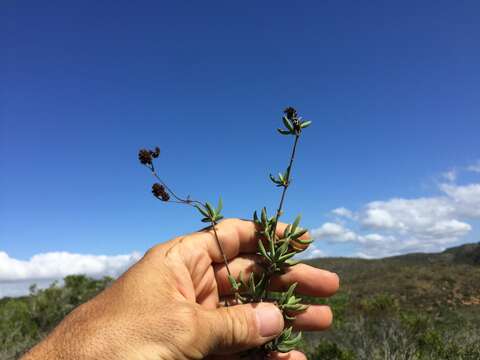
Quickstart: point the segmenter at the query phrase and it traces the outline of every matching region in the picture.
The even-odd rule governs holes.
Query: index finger
[[[227,260],[233,259],[240,254],[256,253],[258,250],[258,242],[259,238],[257,234],[259,227],[252,221],[237,219],[226,219],[218,224],[215,228],[208,228],[202,231],[189,235],[186,241],[190,241],[197,246],[204,247],[213,261],[219,263],[223,263],[223,256],[215,235],[215,231],[219,242],[225,253]],[[276,235],[281,236],[288,224],[278,222],[276,230]],[[300,239],[308,239],[309,236],[307,232]]]

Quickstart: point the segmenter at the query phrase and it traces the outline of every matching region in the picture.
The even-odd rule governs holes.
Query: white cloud
[[[72,274],[83,274],[94,277],[109,276],[118,276],[140,258],[140,254],[135,252],[131,254],[125,255],[108,256],[104,255],[92,255],[78,254],[66,252],[52,252],[39,254],[35,255],[28,260],[19,260],[11,257],[5,252],[0,252],[0,282],[25,281],[29,281],[33,282],[37,280],[48,279],[59,279]]]
[[[382,206],[386,203],[380,202],[375,202],[369,204],[363,214],[361,220],[364,225],[369,226],[375,228],[386,228],[403,227],[403,224],[400,222],[396,222],[390,212]]]
[[[311,235],[313,239],[322,239],[326,238],[329,242],[346,242],[356,240],[357,236],[354,232],[344,227],[341,224],[328,222],[323,224],[320,228],[315,229],[311,231]]]
[[[467,167],[467,170],[472,172],[476,172],[480,173],[480,161],[479,159],[476,163],[472,164],[471,165]]]
[[[443,173],[442,176],[444,179],[450,182],[455,182],[457,178],[457,171],[454,169],[448,171]]]
[[[344,207],[340,207],[333,210],[332,211],[333,214],[338,216],[343,217],[350,219],[354,218],[354,215],[352,211]]]
[[[327,255],[326,254],[323,250],[319,249],[315,243],[314,241],[304,252],[302,252],[295,256],[297,260],[298,259],[310,259],[315,258],[324,257]]]
[[[360,214],[360,223],[365,227],[385,230],[408,235],[418,238],[435,238],[448,236],[449,237],[459,237],[464,235],[471,230],[470,225],[456,219],[458,210],[450,197],[433,197],[431,198],[403,199],[397,198],[386,201],[377,201],[367,204]]]
[[[480,218],[480,183],[475,184],[471,184],[463,186],[452,185],[448,184],[443,184],[440,186],[442,191],[447,194],[455,209],[458,214],[468,217],[475,218]]]
[[[472,226],[468,221],[474,219],[480,219],[480,183],[461,185],[456,184],[457,172],[453,170],[444,175],[450,182],[439,184],[438,189],[440,193],[436,196],[407,199],[403,198],[394,198],[383,201],[373,201],[368,203],[359,210],[354,212],[343,207],[332,210],[333,214],[339,216],[335,221],[325,223],[318,228],[311,231],[312,235],[315,239],[324,240],[331,244],[346,243],[353,244],[358,251],[352,254],[363,257],[381,257],[395,255],[410,252],[424,252],[441,251],[447,247],[459,242],[466,235],[472,231]],[[472,166],[470,170],[474,171]]]

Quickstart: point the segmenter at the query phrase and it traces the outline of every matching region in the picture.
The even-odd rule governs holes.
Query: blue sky
[[[269,183],[267,175],[285,168],[290,142],[275,133],[284,106],[292,105],[314,122],[301,140],[292,188],[288,194],[286,220],[302,212],[305,226],[317,231],[316,255],[381,256],[415,250],[436,251],[453,244],[478,240],[480,172],[475,171],[480,154],[480,46],[479,2],[474,1],[370,2],[342,1],[269,1],[234,4],[230,2],[95,1],[42,3],[28,1],[2,3],[0,75],[1,102],[0,143],[0,252],[8,254],[4,263],[22,267],[35,254],[58,252],[112,256],[145,251],[150,245],[201,227],[196,214],[189,209],[162,204],[150,196],[151,177],[136,161],[139,147],[161,145],[160,173],[178,192],[214,201],[222,194],[226,216],[246,218],[264,205],[273,210],[280,194]],[[430,207],[447,209],[433,219],[425,219]],[[385,210],[393,220],[371,219]],[[415,201],[391,203],[392,198]],[[339,216],[338,207],[351,211]],[[374,241],[364,238],[369,235],[380,235]],[[443,241],[431,241],[436,233]],[[417,199],[438,199],[426,203]],[[443,176],[451,170],[456,176]]]

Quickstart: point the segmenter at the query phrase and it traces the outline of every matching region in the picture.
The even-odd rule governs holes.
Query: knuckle
[[[163,244],[156,244],[146,251],[145,256],[146,257],[156,257],[163,253]]]
[[[241,220],[238,218],[229,218],[225,219],[221,222],[222,226],[229,227],[235,227],[239,225],[242,220]]]
[[[240,347],[247,346],[251,343],[251,339],[256,336],[256,324],[253,318],[249,312],[245,311],[236,311],[231,308],[224,308],[227,313],[223,318],[225,322],[224,325],[226,330],[225,337],[225,346],[230,346],[233,344]]]
[[[256,323],[253,318],[252,313],[245,311],[231,311],[232,315],[230,318],[233,323],[232,327],[233,327],[232,335],[233,337],[233,343],[241,345],[249,345],[251,337],[256,335]]]
[[[155,258],[163,256],[172,248],[177,244],[181,244],[184,240],[184,236],[180,236],[169,241],[162,243],[156,244],[146,251],[145,256],[146,257],[150,258],[151,257]]]

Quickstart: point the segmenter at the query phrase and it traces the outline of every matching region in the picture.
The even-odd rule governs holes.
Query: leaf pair
[[[297,348],[301,341],[302,337],[302,333],[300,332],[295,335],[293,332],[293,327],[285,328],[282,333],[275,339],[267,345],[268,350],[272,351],[276,351],[286,353]]]
[[[267,214],[266,207],[262,208],[260,219],[258,216],[257,211],[254,211],[253,218],[254,223],[259,226],[258,235],[259,235],[264,237],[268,239],[272,238],[271,234],[272,234],[273,229],[276,228],[276,221],[275,217],[268,217]]]
[[[309,239],[301,240],[300,237],[307,233],[307,229],[304,229],[299,226],[300,221],[302,216],[298,215],[293,224],[287,226],[285,230],[283,235],[284,239],[287,239],[292,250],[299,252],[304,251],[311,244],[313,240]]]
[[[282,293],[278,301],[278,306],[282,311],[286,320],[295,320],[295,315],[291,313],[296,313],[304,311],[308,308],[308,305],[301,304],[302,299],[295,296],[294,291],[298,283],[293,283],[286,292]]]
[[[288,168],[286,172],[282,174],[283,173],[279,173],[277,178],[271,174],[269,176],[272,182],[278,187],[288,187],[288,186],[290,182],[290,168]]]
[[[283,116],[282,119],[285,129],[278,128],[277,130],[280,134],[285,135],[294,135],[298,136],[300,133],[302,129],[306,128],[311,125],[312,121],[303,121],[299,118],[290,119],[286,116]]]
[[[208,201],[204,204],[198,205],[199,204],[194,205],[200,213],[205,217],[200,220],[203,222],[210,223],[217,222],[223,218],[222,214],[221,216],[221,211],[223,207],[222,199],[220,198],[218,203],[217,208],[213,208],[213,207]]]

